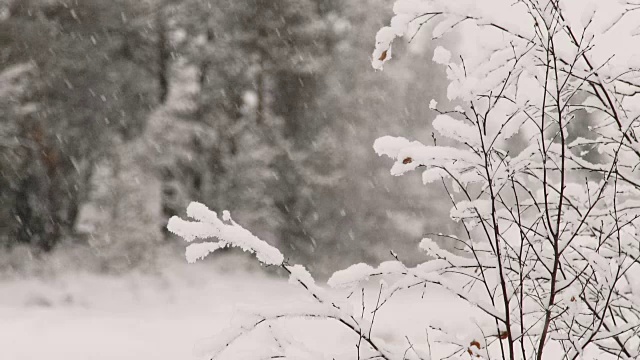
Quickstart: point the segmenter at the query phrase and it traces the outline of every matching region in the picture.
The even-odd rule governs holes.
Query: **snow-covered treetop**
[[[553,66],[563,87],[562,102],[576,95],[578,89],[596,85],[601,88],[588,94],[578,94],[592,110],[599,110],[605,115],[611,111],[611,104],[625,108],[624,114],[617,114],[623,127],[638,115],[640,104],[637,95],[640,89],[640,58],[636,50],[640,45],[640,13],[635,2],[620,0],[605,1],[591,0],[571,0],[521,1],[499,0],[476,1],[418,0],[397,0],[393,9],[395,14],[389,26],[383,28],[377,33],[372,65],[379,70],[389,60],[393,41],[402,35],[411,38],[426,22],[436,23],[432,28],[432,36],[437,39],[455,29],[460,29],[459,44],[453,49],[448,50],[439,45],[434,52],[434,61],[446,66],[450,84],[447,92],[450,100],[475,101],[478,96],[499,93],[511,101],[494,104],[476,104],[477,111],[481,113],[490,107],[507,115],[514,114],[515,110],[525,105],[539,108],[544,99],[543,83],[545,78],[547,55],[553,55],[555,62]],[[512,122],[522,122],[527,115],[520,112]],[[499,132],[501,122],[489,129],[489,134]],[[607,99],[603,90],[615,95]]]
[[[397,0],[393,9],[395,14],[389,26],[383,28],[377,33],[372,65],[379,70],[389,60],[393,41],[402,36],[410,38],[427,22],[435,23],[432,28],[433,37],[438,38],[455,29],[459,31],[459,44],[451,50],[439,45],[434,52],[433,61],[446,67],[449,83],[447,93],[450,100],[462,101],[472,108],[468,113],[461,107],[443,113],[434,120],[433,126],[441,135],[471,146],[481,144],[506,151],[505,142],[519,132],[527,137],[539,132],[538,123],[545,114],[553,118],[563,113],[567,125],[580,110],[590,113],[601,125],[593,131],[595,137],[611,138],[625,132],[625,145],[620,151],[618,160],[630,164],[637,160],[640,153],[635,134],[640,113],[640,57],[635,50],[640,47],[640,13],[635,2],[623,1],[572,0],[522,1],[494,0],[481,1]],[[416,166],[415,161],[394,165],[393,173]],[[478,132],[473,123],[475,114],[481,117],[482,131]],[[392,157],[404,162],[410,154],[401,154],[399,149]],[[391,140],[381,140],[376,143],[376,150]],[[583,138],[581,143],[573,143],[572,147],[588,145]],[[602,146],[611,152],[615,142]],[[582,159],[570,160],[585,165]],[[630,179],[635,177],[629,173],[624,176]],[[437,104],[432,102],[431,107],[436,108]],[[409,146],[416,148],[415,142]]]

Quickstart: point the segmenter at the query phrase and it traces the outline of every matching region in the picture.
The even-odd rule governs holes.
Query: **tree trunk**
[[[162,7],[157,10],[156,16],[157,38],[157,59],[158,65],[157,74],[159,89],[158,99],[160,104],[165,103],[169,90],[169,76],[168,72],[169,68],[168,63],[170,56],[168,45],[166,22],[164,15],[164,10]]]

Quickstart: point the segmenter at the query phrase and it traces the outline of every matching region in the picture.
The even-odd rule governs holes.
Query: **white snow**
[[[353,283],[357,283],[368,280],[370,275],[374,272],[374,268],[369,265],[364,263],[359,263],[350,266],[346,269],[335,272],[332,276],[327,282],[329,286],[334,287],[343,287],[351,285]]]
[[[230,326],[248,320],[242,314],[259,309],[297,309],[300,303],[312,305],[313,301],[300,287],[289,284],[283,279],[270,278],[262,274],[232,273],[221,273],[205,263],[167,269],[162,276],[132,275],[121,278],[91,275],[73,275],[47,280],[24,279],[0,282],[0,359],[23,360],[41,359],[56,360],[129,360],[152,359],[157,360],[196,359],[199,352],[218,340],[215,335],[221,332],[231,335]],[[432,319],[462,326],[468,319],[468,306],[445,292],[434,287],[421,299],[422,289],[412,290],[396,297],[378,313],[372,334],[390,344],[405,345],[405,333],[416,343],[424,343],[424,325]],[[307,320],[300,318],[290,321],[273,323],[281,325],[281,330],[291,334],[312,351],[324,348],[331,354],[342,345],[351,352],[354,337],[338,324],[323,320]],[[246,355],[252,353],[252,347],[273,346],[273,338],[264,326],[239,344]],[[367,290],[367,306],[375,305],[378,283]],[[354,306],[359,306],[360,297],[353,297]],[[344,354],[335,353],[336,358],[345,358]]]
[[[187,256],[189,261],[206,256],[208,253],[228,245],[239,247],[248,252],[255,253],[258,260],[267,265],[278,265],[282,264],[284,257],[280,251],[274,247],[256,237],[249,231],[241,227],[232,220],[228,211],[223,212],[222,220],[220,220],[215,212],[208,209],[204,204],[193,202],[187,207],[187,215],[197,221],[190,221],[174,216],[170,219],[167,228],[172,232],[189,242],[199,239],[216,238],[221,242],[218,247],[210,245],[202,246],[192,250],[193,254],[188,252]],[[196,257],[189,257],[191,255]]]
[[[190,263],[194,263],[198,260],[203,259],[208,255],[213,252],[217,250],[226,246],[226,242],[221,241],[219,242],[210,242],[198,243],[189,245],[186,249],[185,256],[189,264]]]
[[[477,145],[481,143],[478,134],[478,130],[471,125],[467,124],[460,120],[455,119],[448,115],[440,114],[433,120],[432,124],[435,130],[436,130],[442,135],[448,138],[473,145]]]

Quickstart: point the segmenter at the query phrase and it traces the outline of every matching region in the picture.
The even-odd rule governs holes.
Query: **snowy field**
[[[59,276],[51,280],[33,279],[4,281],[0,283],[0,360],[42,359],[53,360],[129,360],[152,359],[157,360],[196,359],[200,348],[208,343],[213,335],[229,327],[241,317],[241,313],[250,309],[260,309],[308,301],[306,294],[284,280],[257,273],[239,272],[223,273],[210,266],[199,264],[166,268],[161,275],[129,275],[123,278],[79,274]],[[379,314],[373,334],[392,342],[406,340],[392,338],[393,329],[401,328],[417,342],[424,338],[424,324],[427,318],[438,318],[448,323],[469,321],[468,307],[450,296],[435,290],[428,291],[422,300],[420,290],[401,297]],[[286,323],[281,331],[293,331],[300,340],[311,340],[317,347],[338,348],[338,343],[348,343],[352,338],[326,323],[305,320]],[[253,344],[240,344],[248,352],[252,346],[274,346],[272,339],[258,334],[249,340]],[[401,307],[404,311],[393,311]]]

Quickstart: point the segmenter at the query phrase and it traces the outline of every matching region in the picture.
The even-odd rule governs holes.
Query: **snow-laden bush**
[[[355,334],[355,346],[342,356],[353,359],[429,359],[447,349],[450,358],[517,359],[639,358],[640,305],[633,277],[640,254],[640,242],[637,229],[640,212],[640,146],[638,142],[640,77],[640,5],[630,0],[563,0],[397,0],[391,25],[378,31],[372,65],[379,70],[391,57],[392,44],[396,37],[412,38],[422,25],[433,22],[433,38],[440,38],[455,28],[459,42],[457,49],[436,48],[433,61],[445,66],[450,81],[447,92],[453,108],[445,111],[433,100],[428,106],[438,113],[433,122],[434,130],[451,146],[433,145],[387,136],[375,141],[374,151],[396,160],[390,172],[397,176],[420,168],[425,184],[442,187],[452,199],[451,217],[464,229],[465,237],[438,233],[422,240],[418,246],[432,259],[410,269],[397,259],[373,267],[360,263],[334,274],[328,283],[332,290],[319,287],[302,265],[289,265],[282,254],[235,223],[226,212],[222,219],[202,205],[193,202],[187,213],[194,221],[172,218],[168,229],[189,240],[214,238],[218,241],[191,244],[186,253],[190,262],[222,247],[237,246],[254,253],[263,264],[282,267],[315,301],[314,305],[255,315],[245,324],[219,338],[218,347],[211,347],[210,357],[233,355],[235,342],[255,329],[292,317],[327,319]],[[396,337],[407,341],[385,342],[374,325],[376,316],[395,295],[409,288],[439,286],[478,309],[465,328],[425,323],[425,339]],[[277,346],[263,346],[264,352],[251,358],[325,358],[323,354],[304,352],[292,341],[273,335]],[[366,311],[338,295],[364,292],[366,280],[382,278],[373,311]],[[433,237],[456,243],[461,252],[455,253],[439,248]],[[334,288],[347,288],[352,291],[342,292]]]

